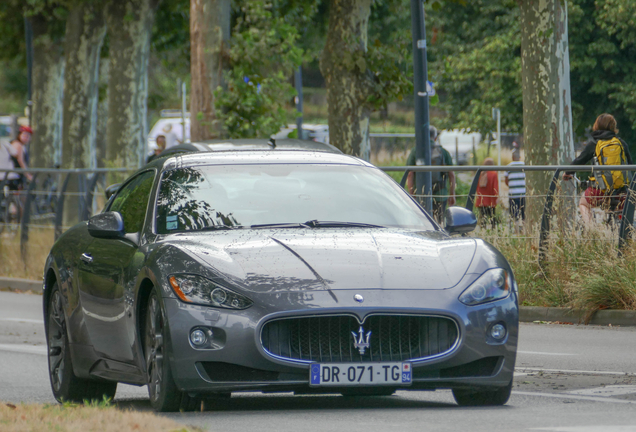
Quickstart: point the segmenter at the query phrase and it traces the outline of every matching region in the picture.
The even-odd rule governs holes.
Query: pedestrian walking
[[[496,171],[481,171],[476,192],[475,205],[478,209],[480,217],[480,223],[483,228],[489,223],[494,230],[497,222],[496,215],[496,209],[499,195],[498,176]],[[491,158],[486,158],[483,163],[483,165],[488,166],[494,165],[494,160]]]
[[[515,222],[525,220],[525,207],[526,185],[525,171],[512,171],[505,173],[505,182],[509,189],[509,202],[510,214]],[[524,166],[524,162],[521,160],[520,149],[516,146],[516,142],[514,142],[512,155],[513,161],[507,166]]]
[[[149,163],[153,160],[160,156],[161,152],[165,150],[166,148],[166,137],[163,135],[158,135],[156,138],[156,146],[157,146],[154,151],[147,159],[147,163]]]
[[[433,216],[437,222],[441,223],[443,220],[445,209],[449,206],[455,205],[456,199],[455,195],[456,183],[455,175],[453,171],[448,171],[444,172],[432,172],[432,179],[433,207]],[[452,166],[453,162],[452,157],[449,152],[440,145],[438,139],[438,131],[434,126],[430,126],[431,158],[431,166]],[[415,172],[409,172],[407,179],[407,189],[411,195],[416,195]],[[416,166],[416,149],[414,147],[409,154],[406,164],[408,166]],[[420,190],[418,194],[422,194]]]
[[[591,161],[596,165],[620,165],[633,163],[629,148],[625,141],[618,137],[617,122],[611,114],[604,113],[598,116],[593,126],[591,135],[582,153],[570,164],[575,165],[584,165]],[[588,225],[592,220],[592,207],[597,207],[605,204],[611,211],[622,207],[626,196],[629,179],[628,173],[624,171],[605,171],[601,168],[589,178],[589,185],[581,197],[579,204],[579,208],[583,221]],[[568,180],[572,178],[574,171],[564,172],[563,180]]]

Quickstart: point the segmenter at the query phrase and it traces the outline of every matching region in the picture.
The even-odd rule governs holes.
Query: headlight
[[[481,276],[467,289],[459,296],[459,301],[467,305],[471,306],[489,302],[505,298],[509,295],[511,287],[508,273],[502,269],[492,269],[487,271]]]
[[[249,308],[253,303],[250,299],[244,296],[217,284],[208,279],[201,276],[188,274],[171,275],[168,279],[171,286],[176,295],[183,301],[187,303],[207,305],[238,310]]]

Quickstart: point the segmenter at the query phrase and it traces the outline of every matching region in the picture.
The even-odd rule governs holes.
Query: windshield
[[[156,233],[163,234],[188,231],[272,226],[307,228],[357,226],[382,227],[399,227],[429,230],[436,229],[423,212],[406,194],[399,186],[378,170],[360,166],[336,165],[306,165],[271,164],[260,165],[200,166],[170,170],[163,174],[157,200]]]

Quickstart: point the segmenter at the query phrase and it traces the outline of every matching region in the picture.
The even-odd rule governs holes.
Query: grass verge
[[[0,276],[4,277],[19,278],[35,280],[41,280],[42,278],[45,261],[54,242],[54,231],[52,227],[50,228],[32,228],[29,233],[26,255],[29,259],[23,260],[20,248],[20,235],[19,230],[10,235],[4,232],[0,238]]]
[[[540,267],[538,260],[538,235],[519,235],[509,232],[508,227],[500,226],[493,230],[478,230],[475,235],[483,237],[499,249],[510,262],[519,286],[520,304],[528,306],[547,306],[568,307],[586,310],[586,320],[590,319],[593,313],[602,309],[636,310],[636,243],[629,243],[620,256],[617,250],[617,232],[605,225],[599,225],[579,232],[571,233],[565,237],[553,232],[547,249],[545,263]]]
[[[71,404],[67,403],[60,405],[36,404],[21,404],[17,405],[0,402],[0,429],[4,432],[21,432],[25,431],[36,432],[62,431],[67,432],[117,432],[126,431],[143,432],[147,431],[186,432],[192,432],[200,430],[183,426],[169,419],[154,415],[153,413],[124,410],[119,409],[107,401],[106,402],[85,404]]]

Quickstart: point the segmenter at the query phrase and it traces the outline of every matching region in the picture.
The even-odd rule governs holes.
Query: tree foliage
[[[441,122],[441,126],[447,128],[463,128],[487,132],[494,128],[490,107],[499,107],[502,112],[502,126],[504,130],[520,132],[522,121],[522,99],[519,25],[517,4],[510,0],[475,0],[461,5],[442,2],[439,8],[427,7],[427,26],[429,45],[429,78],[436,83],[441,96],[440,107],[448,114]],[[568,0],[571,83],[574,133],[579,139],[583,139],[597,116],[603,112],[610,112],[617,118],[622,135],[636,151],[636,76],[632,73],[636,66],[636,4],[631,0]]]
[[[301,64],[303,51],[298,47],[297,41],[299,36],[296,28],[285,20],[285,16],[273,8],[271,3],[262,0],[244,1],[234,27],[230,53],[230,68],[225,77],[227,89],[218,88],[215,93],[215,104],[218,114],[230,137],[267,137],[276,132],[286,123],[286,107],[290,99],[295,95],[295,91],[289,80],[293,72]]]
[[[427,38],[429,42],[429,79],[434,82],[441,95],[440,108],[448,115],[439,121],[439,126],[450,129],[455,128],[479,131],[483,134],[490,132],[494,126],[491,113],[492,107],[499,107],[502,112],[502,126],[504,130],[520,131],[522,123],[522,108],[519,16],[516,4],[508,0],[475,0],[462,5],[446,2],[437,7],[427,6]]]

